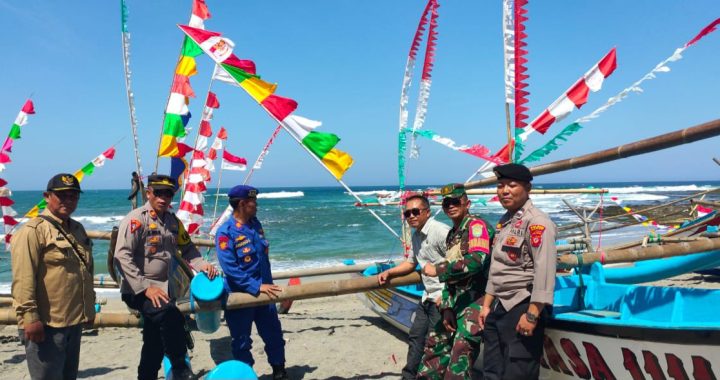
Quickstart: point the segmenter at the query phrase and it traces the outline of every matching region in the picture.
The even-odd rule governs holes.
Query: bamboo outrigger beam
[[[352,278],[353,279],[325,281],[285,287],[277,298],[271,298],[263,293],[257,297],[244,293],[231,293],[228,297],[225,309],[235,309],[255,306],[290,300],[295,300],[335,296],[363,292],[383,288],[387,288],[421,283],[420,273],[414,272],[407,275],[390,279],[386,284],[380,286],[376,276]],[[222,307],[220,302],[215,302],[191,305],[188,300],[178,300],[177,305],[181,312],[186,314],[196,311],[207,311],[218,310]]]
[[[709,122],[688,128],[664,134],[581,156],[540,165],[530,168],[531,173],[536,176],[584,167],[660,150],[720,135],[720,118]],[[497,182],[495,176],[465,183],[466,189],[488,186]]]
[[[359,273],[368,268],[376,266],[378,264],[373,262],[373,263],[349,265],[343,265],[319,268],[311,268],[287,271],[282,271],[273,273],[273,279],[276,280],[288,279],[294,277],[300,277],[300,278],[317,276],[352,273]],[[99,288],[118,288],[117,283],[106,274],[100,274],[94,276],[94,287]],[[397,260],[392,263],[399,264],[402,260]],[[568,247],[572,246],[573,242],[569,242]]]
[[[710,207],[717,209],[720,209],[720,202],[709,201],[697,199],[692,199],[689,201],[693,204],[695,204]]]
[[[582,256],[581,261],[583,266],[587,266],[597,262],[601,262],[605,264],[640,261],[661,258],[685,255],[716,250],[720,250],[720,238],[700,238],[691,242],[682,242],[646,247],[642,247],[604,251],[604,258],[602,252],[598,252],[586,253],[579,255],[570,254],[559,256],[557,266],[558,269],[568,269],[577,267],[579,262],[578,256]]]
[[[546,194],[604,194],[610,192],[606,189],[580,188],[574,189],[531,189],[531,195]],[[379,202],[365,202],[367,203],[356,202],[354,206],[361,207],[387,206],[389,205],[400,205],[400,202],[395,201],[381,203]],[[470,189],[465,192],[469,195],[496,195],[496,190],[492,189]],[[439,190],[432,190],[427,193],[429,195],[438,195],[440,194]],[[438,205],[441,203],[435,202],[430,202],[434,205]]]
[[[387,284],[379,286],[376,276],[362,277],[344,280],[325,281],[285,287],[277,298],[271,298],[263,293],[257,297],[244,293],[231,293],[228,297],[225,309],[236,309],[256,306],[288,300],[294,300],[316,298],[364,292],[379,289],[420,283],[420,273],[414,272],[408,275],[391,279]],[[674,243],[665,245],[624,250],[605,251],[604,263],[614,263],[646,260],[664,257],[677,256],[716,250],[720,250],[720,238],[701,238],[693,242]],[[219,310],[223,307],[219,301],[200,304],[192,304],[186,299],[178,300],[178,308],[184,313]],[[558,269],[568,269],[578,266],[577,255],[569,254],[558,257]],[[588,265],[601,260],[601,253],[584,253],[583,258],[583,265]]]
[[[142,327],[142,319],[130,313],[104,313],[97,313],[92,328],[108,327]],[[15,309],[4,308],[6,309],[0,309],[0,325],[13,325],[17,324],[16,313]]]

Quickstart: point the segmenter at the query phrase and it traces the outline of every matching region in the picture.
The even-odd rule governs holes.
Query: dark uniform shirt
[[[547,215],[535,207],[530,199],[521,208],[514,213],[506,212],[498,223],[498,231],[494,241],[488,282],[486,291],[499,299],[505,310],[509,310],[529,297],[531,302],[535,302],[552,305],[553,301],[557,254],[555,243],[557,228]]]
[[[264,231],[261,224],[257,218],[253,217],[249,222],[244,224],[239,222],[234,218],[228,219],[218,230],[216,237],[216,247],[218,259],[225,275],[224,280],[224,286],[227,292],[243,292],[258,296],[261,284],[273,284],[269,255],[269,244],[264,235]]]

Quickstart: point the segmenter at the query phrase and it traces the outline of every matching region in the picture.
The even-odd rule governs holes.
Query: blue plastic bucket
[[[165,356],[163,356],[163,363],[162,361],[164,375],[166,380],[172,380],[173,378],[171,368],[172,370],[172,365],[169,359]],[[185,359],[186,365],[187,363],[188,368],[192,369],[190,362],[189,356],[186,355]]]
[[[242,362],[234,360],[230,360],[220,364],[208,373],[205,379],[208,380],[231,379],[244,380],[246,379],[251,380],[255,380],[259,378],[250,366]]]
[[[196,302],[209,302],[218,300],[223,294],[223,281],[221,277],[217,276],[211,280],[207,277],[205,273],[201,272],[195,276],[191,282],[190,287],[191,295]],[[206,333],[212,333],[218,330],[221,324],[221,310],[212,311],[196,312],[194,317],[199,331]]]

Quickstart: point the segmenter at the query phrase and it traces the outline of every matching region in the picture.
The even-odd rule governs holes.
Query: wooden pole
[[[317,282],[285,287],[277,298],[271,298],[263,293],[256,297],[246,293],[232,293],[228,296],[226,309],[236,309],[256,306],[290,300],[306,299],[357,293],[384,288],[389,288],[420,283],[421,279],[418,271],[407,275],[390,279],[386,284],[379,286],[376,276],[352,278],[352,279]],[[181,312],[186,314],[195,311],[211,311],[221,309],[221,302],[216,302],[199,304],[195,303],[192,309],[189,300],[178,300],[177,305]]]
[[[376,263],[368,263],[366,264],[344,265],[320,268],[311,268],[276,272],[272,274],[274,280],[288,279],[294,277],[300,277],[300,278],[317,276],[341,274],[354,273],[359,273],[370,267],[377,265]],[[101,274],[94,276],[94,287],[99,288],[117,288],[117,283],[106,275]],[[568,247],[573,247],[573,244],[578,242],[568,241]],[[393,264],[399,264],[402,260],[395,260]]]
[[[597,262],[601,262],[605,264],[638,261],[685,255],[716,250],[720,250],[720,238],[700,238],[691,242],[682,242],[646,247],[642,247],[605,251],[603,259],[603,253],[599,252],[587,253],[582,254],[582,265],[587,266]],[[557,269],[570,269],[578,266],[578,255],[570,254],[558,256]]]
[[[535,166],[529,169],[534,176],[564,171],[607,162],[664,149],[720,135],[720,118],[703,124],[641,140],[631,143],[573,158],[557,161],[542,165]],[[495,176],[484,179],[465,183],[466,189],[488,186],[496,182]]]
[[[110,327],[142,327],[142,319],[130,313],[97,313],[92,328]],[[9,308],[0,309],[0,325],[17,325],[16,313],[14,309]]]
[[[720,202],[709,201],[696,199],[692,199],[689,201],[693,204],[694,204],[711,207],[713,208],[720,209]]]

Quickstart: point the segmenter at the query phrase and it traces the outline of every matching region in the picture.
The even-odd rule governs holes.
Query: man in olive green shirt
[[[32,379],[76,379],[78,370],[82,324],[92,324],[95,317],[94,303],[92,243],[81,224],[70,218],[77,206],[81,192],[78,179],[70,174],[58,174],[49,181],[44,197],[48,205],[41,215],[32,219],[12,237],[11,248],[13,278],[12,287],[13,304],[17,314],[20,338],[24,342],[29,372]]]

